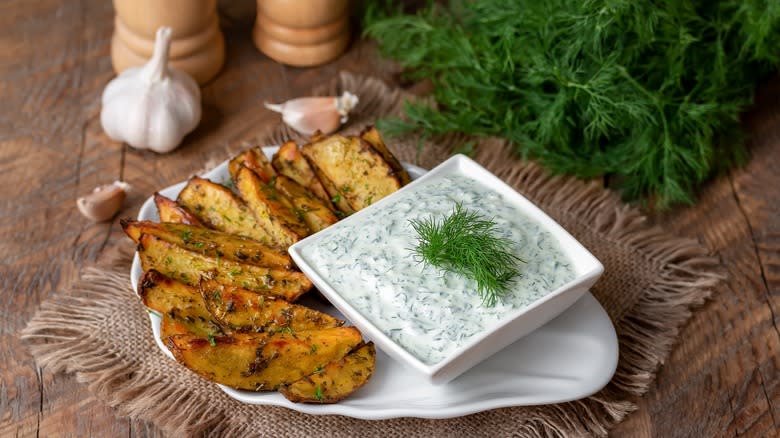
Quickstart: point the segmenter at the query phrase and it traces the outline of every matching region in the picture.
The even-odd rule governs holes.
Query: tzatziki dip
[[[382,208],[367,211],[348,226],[331,228],[313,244],[302,248],[302,255],[335,290],[352,306],[395,342],[426,364],[433,365],[443,360],[471,338],[499,323],[507,314],[524,308],[575,278],[574,267],[551,233],[498,193],[464,174],[456,173],[420,184],[413,190],[401,193]],[[418,237],[409,220],[423,220],[431,217],[442,218],[450,214],[458,202],[464,209],[477,212],[494,222],[500,235],[512,241],[511,252],[522,260],[518,265],[520,273],[510,290],[492,307],[484,305],[474,280],[424,264],[414,252]]]

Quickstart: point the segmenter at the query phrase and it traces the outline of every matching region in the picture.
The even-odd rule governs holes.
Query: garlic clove
[[[342,116],[331,108],[326,110],[302,112],[302,113],[295,112],[283,115],[283,120],[288,126],[305,135],[311,135],[318,131],[329,134],[337,130],[341,125]]]
[[[300,133],[306,135],[311,135],[318,131],[324,134],[329,134],[335,131],[348,120],[348,115],[356,106],[359,100],[357,96],[349,92],[345,92],[339,97],[307,97],[293,99],[280,104],[265,103],[266,108],[282,114],[283,122]]]
[[[121,208],[127,192],[130,187],[127,183],[120,181],[116,181],[112,183],[95,188],[91,193],[77,199],[77,206],[82,215],[91,220],[97,222],[105,221],[113,217]]]

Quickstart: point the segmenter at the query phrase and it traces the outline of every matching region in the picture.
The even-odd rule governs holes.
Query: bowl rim
[[[296,264],[328,300],[354,324],[390,356],[434,380],[448,369],[457,359],[507,326],[559,296],[578,289],[582,284],[593,284],[605,270],[601,262],[564,228],[532,202],[489,171],[465,155],[456,154],[397,191],[329,227],[302,240],[289,247],[288,251]],[[303,250],[341,227],[348,227],[368,213],[380,209],[398,197],[433,179],[437,179],[455,173],[461,173],[480,182],[486,187],[499,193],[552,234],[559,242],[562,252],[575,264],[575,278],[529,304],[506,313],[497,323],[474,335],[443,359],[433,364],[425,363],[401,345],[393,340],[345,299],[319,272],[303,255]],[[576,301],[572,300],[570,304],[543,320],[549,321]],[[465,372],[470,366],[460,371]]]

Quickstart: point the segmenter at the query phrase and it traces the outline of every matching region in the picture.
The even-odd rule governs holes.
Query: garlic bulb
[[[308,97],[295,99],[279,104],[265,103],[266,108],[282,114],[283,121],[289,126],[298,132],[305,135],[312,135],[317,131],[327,134],[334,132],[344,123],[348,120],[348,114],[357,104],[359,100],[357,96],[347,91],[343,93],[341,97]]]
[[[169,152],[180,144],[184,136],[196,127],[201,117],[200,89],[194,80],[187,74],[179,70],[168,66],[168,55],[171,42],[171,28],[162,27],[157,30],[153,55],[147,64],[141,67],[127,69],[107,85],[102,96],[101,123],[106,134],[114,140],[125,142],[134,148],[151,150],[161,153]]]

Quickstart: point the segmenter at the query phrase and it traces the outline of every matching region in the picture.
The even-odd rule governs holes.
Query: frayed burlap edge
[[[617,372],[608,386],[597,394],[578,401],[545,406],[508,408],[470,416],[473,421],[481,424],[480,434],[495,436],[497,432],[488,428],[494,421],[511,421],[511,429],[516,435],[534,437],[603,435],[635,408],[634,398],[645,393],[676,340],[680,328],[690,317],[692,308],[702,304],[720,280],[717,262],[697,241],[670,237],[659,228],[648,226],[638,210],[623,204],[616,195],[595,184],[550,174],[533,163],[520,161],[505,142],[495,139],[479,140],[475,159],[537,203],[563,224],[574,219],[613,245],[625,247],[659,266],[659,278],[632,303],[609,302],[609,293],[596,294],[613,318],[620,342],[620,357]],[[96,319],[105,311],[124,305],[135,297],[129,287],[129,254],[116,257],[101,268],[87,268],[68,293],[60,294],[45,302],[23,332],[22,336],[41,367],[72,373],[100,398],[118,409],[120,414],[150,421],[170,434],[241,436],[258,433],[251,425],[237,420],[227,413],[207,408],[209,400],[202,392],[175,386],[163,377],[138,374],[133,371],[136,359],[118,353],[109,341],[101,338]],[[355,90],[361,97],[373,96],[362,101],[357,113],[365,116],[354,118],[347,131],[363,126],[366,119],[398,112],[404,97],[400,91],[389,88],[376,79],[357,77],[343,73],[337,82],[319,93],[342,89]],[[404,160],[417,162],[427,167],[442,160],[465,139],[456,135],[425,144],[420,153],[414,139],[400,139],[393,150]],[[271,143],[298,136],[283,126],[257,136],[260,145],[265,137]],[[439,420],[442,430],[455,431],[456,420]],[[397,427],[416,419],[384,421]],[[408,436],[421,434],[410,427],[403,434]],[[284,434],[284,427],[263,434]],[[311,417],[321,426],[324,417]],[[396,427],[386,431],[401,432]]]

